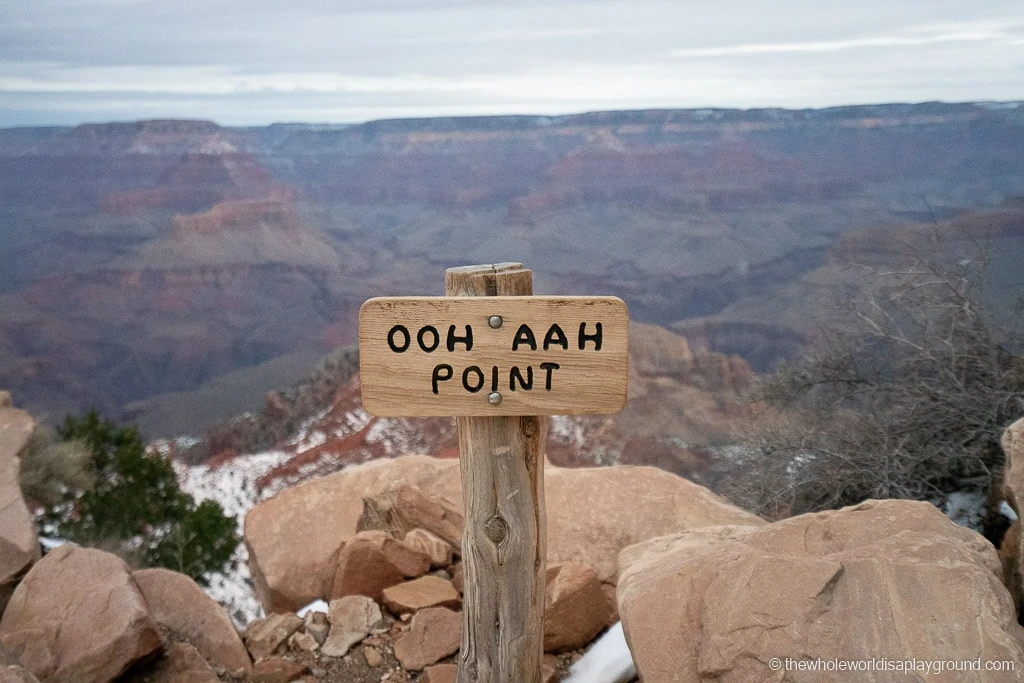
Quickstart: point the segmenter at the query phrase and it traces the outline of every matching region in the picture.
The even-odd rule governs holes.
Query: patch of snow
[[[271,451],[263,453],[238,457],[213,469],[206,465],[188,466],[178,462],[173,463],[182,489],[198,501],[212,500],[220,504],[226,514],[235,516],[240,537],[243,531],[244,516],[253,505],[270,496],[273,492],[257,490],[257,481],[271,470],[287,461],[292,455],[282,451]],[[262,609],[255,595],[249,570],[247,550],[244,543],[240,543],[232,557],[228,572],[209,575],[207,592],[228,610],[237,624],[243,626],[262,615]]]
[[[582,658],[571,667],[568,677],[562,683],[626,683],[636,677],[636,670],[624,634],[621,622],[617,622],[599,639],[594,643]]]
[[[45,554],[55,549],[71,542],[65,539],[51,537],[41,536],[38,538],[43,554]]]
[[[956,524],[982,532],[982,521],[985,515],[986,501],[986,495],[979,491],[959,491],[948,494],[940,508]]]
[[[308,434],[306,438],[296,444],[296,453],[300,454],[321,445],[327,441],[327,435],[321,431],[315,431]]]
[[[295,613],[300,617],[305,617],[306,614],[310,612],[320,612],[327,613],[329,608],[328,603],[323,600],[319,599],[312,602],[300,609]]]

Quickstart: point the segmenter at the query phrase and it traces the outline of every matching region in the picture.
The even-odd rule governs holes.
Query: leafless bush
[[[951,257],[940,238],[928,254],[898,269],[867,269],[855,295],[846,303],[844,315],[824,333],[824,340],[803,360],[783,367],[760,383],[757,394],[769,409],[751,435],[752,446],[737,469],[747,468],[748,476],[733,482],[727,494],[771,518],[843,506],[871,498],[907,498],[940,502],[954,491],[988,492],[1004,464],[998,438],[1008,423],[1024,414],[1024,362],[1019,310],[1009,326],[995,324],[991,313],[982,304],[986,259]]]
[[[20,471],[20,485],[24,496],[29,500],[46,505],[55,504],[69,490],[85,491],[92,488],[95,476],[91,466],[91,453],[84,443],[78,441],[60,442],[48,427],[39,426],[33,433],[21,456]]]

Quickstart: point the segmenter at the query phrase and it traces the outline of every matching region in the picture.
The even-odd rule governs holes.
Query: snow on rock
[[[178,462],[173,463],[183,490],[194,497],[197,502],[209,499],[219,503],[227,514],[236,518],[240,537],[245,515],[254,504],[272,495],[272,491],[259,488],[256,481],[289,459],[292,454],[282,451],[272,451],[232,459],[214,467],[207,465],[188,466]],[[262,610],[253,590],[249,571],[247,550],[244,544],[240,543],[233,556],[227,572],[210,575],[207,591],[212,597],[227,608],[237,625],[242,626],[263,615]]]

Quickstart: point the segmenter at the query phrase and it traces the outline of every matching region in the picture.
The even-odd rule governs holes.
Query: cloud
[[[975,26],[968,26],[945,32],[932,32],[929,27],[916,27],[902,34],[816,41],[741,44],[727,46],[677,49],[671,52],[672,56],[692,58],[747,56],[795,53],[825,53],[861,49],[872,49],[927,46],[945,43],[982,43],[999,41],[1017,45],[1021,39],[1009,31],[1020,26],[1017,22],[1007,22],[1000,25],[986,22]]]
[[[210,118],[237,126],[286,119],[352,123],[366,118],[493,113],[570,113],[583,110],[658,107],[824,106],[867,102],[1024,98],[1020,72],[1024,62],[1024,13],[1017,0],[929,0],[929,24],[921,24],[919,0],[866,0],[827,7],[818,0],[724,0],[549,0],[511,4],[492,0],[344,0],[181,0],[172,3],[149,0],[36,0],[25,2],[0,1],[0,125],[76,121],[129,116]]]

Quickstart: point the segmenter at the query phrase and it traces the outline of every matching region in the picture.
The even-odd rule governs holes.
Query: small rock
[[[331,601],[328,617],[331,627],[329,635],[322,647],[322,651],[326,656],[343,657],[351,647],[364,639],[372,629],[380,625],[383,620],[379,605],[368,597],[353,595]]]
[[[431,666],[425,668],[422,677],[419,679],[421,683],[455,683],[457,675],[457,664],[444,663]]]
[[[410,630],[396,638],[394,649],[395,656],[406,670],[419,670],[455,653],[461,645],[462,633],[462,614],[443,607],[430,607],[417,612],[412,618]]]
[[[365,646],[363,650],[363,654],[368,666],[372,668],[377,668],[383,665],[384,661],[382,654],[376,647],[369,646]]]
[[[572,562],[550,564],[547,570],[544,622],[544,652],[558,652],[580,648],[591,642],[597,634],[614,620],[614,611],[593,568],[583,564]]]
[[[451,545],[434,534],[421,528],[415,528],[407,533],[403,539],[402,544],[417,551],[424,553],[430,557],[431,567],[435,568],[448,566],[452,563],[453,551]]]
[[[309,652],[316,650],[321,646],[312,635],[300,630],[292,634],[288,640],[288,646],[290,650],[295,650]]]
[[[383,592],[384,604],[393,614],[402,614],[408,612],[414,612],[429,607],[441,606],[456,609],[461,606],[461,598],[451,582],[432,575],[428,575],[387,588]]]
[[[302,624],[303,620],[296,615],[288,613],[289,614],[272,614],[251,624],[245,634],[244,641],[253,659],[257,660],[267,657],[275,652]]]
[[[319,645],[322,645],[326,639],[330,630],[330,625],[326,612],[308,612],[303,619],[302,629],[314,638]]]
[[[310,673],[309,667],[282,657],[268,657],[256,663],[247,679],[248,683],[290,683],[297,680]]]
[[[421,576],[430,569],[430,556],[408,547],[381,531],[362,531],[344,545],[338,554],[330,594],[333,599],[351,595],[364,595],[380,602],[383,590],[406,579]]]

